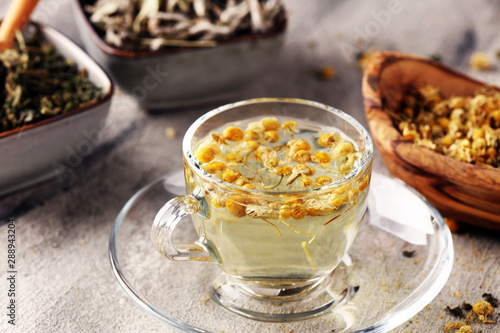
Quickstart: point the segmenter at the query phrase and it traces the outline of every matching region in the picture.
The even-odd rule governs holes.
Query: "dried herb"
[[[218,41],[241,35],[253,33],[264,33],[277,30],[284,25],[284,11],[281,0],[223,0],[219,1],[207,0],[99,0],[93,5],[85,7],[86,12],[90,15],[89,20],[102,35],[106,43],[120,49],[129,50],[154,50],[171,46],[183,46],[206,47],[216,46]]]
[[[472,310],[473,308],[474,307],[470,304],[465,302],[463,302],[461,306],[463,310],[464,310],[468,312]]]
[[[410,89],[403,97],[399,113],[388,112],[405,139],[413,142],[418,146],[427,148],[460,161],[487,167],[500,167],[500,92],[489,86],[481,87],[474,96],[456,96],[446,97],[437,87],[429,86],[424,86],[418,89]]]
[[[447,305],[446,309],[448,313],[455,317],[463,319],[464,317],[465,319],[465,313],[464,315],[463,310],[460,306],[454,307],[456,308],[451,308],[448,306]]]
[[[439,54],[434,54],[430,56],[431,59],[437,62],[442,62],[442,56]]]
[[[89,105],[101,97],[102,93],[101,89],[96,87],[87,77],[85,69],[78,70],[74,62],[61,56],[53,47],[43,41],[40,31],[36,29],[35,33],[25,38],[20,32],[16,33],[17,42],[13,49],[6,50],[0,53],[0,82],[1,86],[0,99],[2,106],[0,110],[0,132],[6,131],[62,114],[83,106]]]
[[[494,308],[498,308],[498,299],[493,296],[492,294],[488,293],[484,293],[482,296],[485,300],[491,304]]]
[[[402,251],[404,252],[402,253],[404,257],[409,258],[413,257],[415,253],[415,251],[410,251],[404,250],[406,251]]]

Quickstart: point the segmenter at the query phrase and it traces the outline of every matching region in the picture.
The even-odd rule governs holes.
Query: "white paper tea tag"
[[[426,235],[434,233],[429,208],[419,197],[408,189],[401,183],[381,174],[373,172],[372,175],[368,203],[370,214],[370,223],[415,245],[426,245]]]

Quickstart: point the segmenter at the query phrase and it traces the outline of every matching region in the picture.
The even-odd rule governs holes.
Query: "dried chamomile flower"
[[[485,138],[485,130],[482,128],[477,128],[475,129],[474,130],[472,136],[473,139],[475,140],[479,138]]]
[[[240,143],[235,147],[234,148],[233,153],[235,153],[239,154],[243,156],[251,153],[255,151],[260,146],[259,143],[258,143],[254,141],[250,140],[248,141],[244,141]]]
[[[249,201],[243,196],[232,196],[227,199],[225,206],[227,211],[232,215],[236,217],[240,218],[246,215],[246,205]]]
[[[226,128],[223,133],[225,139],[232,142],[241,140],[242,139],[244,135],[243,131],[240,128],[232,126],[227,128]]]
[[[249,140],[258,141],[260,138],[260,134],[258,132],[251,130],[246,130],[248,131],[244,132],[244,136],[243,139],[245,140]]]
[[[276,131],[272,130],[268,131],[265,131],[263,134],[263,138],[266,142],[275,143],[279,140],[280,136],[279,135]]]
[[[347,198],[347,196],[340,196],[335,198],[331,201],[331,205],[338,208],[339,207],[345,202],[345,198]]]
[[[240,174],[238,171],[229,169],[227,169],[223,171],[221,178],[224,181],[230,183],[232,183],[237,180],[240,175]]]
[[[312,179],[308,177],[303,177],[301,180],[301,184],[303,188],[306,188],[312,185],[313,183]]]
[[[286,186],[291,184],[300,176],[310,176],[314,175],[315,171],[312,167],[306,164],[297,164],[292,168],[292,172],[286,182]]]
[[[246,183],[248,184],[244,184],[242,187],[244,188],[253,190],[256,189],[256,186],[250,183]]]
[[[329,163],[331,159],[329,155],[326,153],[321,151],[319,152],[318,152],[311,157],[311,160],[314,162],[322,164],[325,163]]]
[[[332,151],[332,156],[333,154],[334,159],[338,159],[347,158],[350,154],[354,153],[354,147],[352,143],[345,141],[344,141],[335,146]]]
[[[473,331],[471,327],[472,326],[467,325],[460,327],[460,329],[456,332],[459,333],[473,333]]]
[[[323,147],[331,147],[340,140],[340,135],[337,133],[323,133],[318,139],[318,144]]]
[[[488,115],[488,119],[491,128],[496,129],[500,128],[500,110],[495,110]]]
[[[277,168],[276,173],[277,175],[288,176],[292,174],[292,169],[288,166],[284,166]]]
[[[293,154],[293,160],[299,163],[303,164],[310,161],[311,159],[311,154],[309,151],[305,150],[300,150]]]
[[[218,144],[226,144],[226,140],[223,134],[213,133],[211,133],[211,137],[214,142]]]
[[[255,151],[254,156],[257,161],[261,163],[262,163],[271,158],[275,157],[276,153],[275,152],[272,148],[266,146],[260,145]]]
[[[487,320],[487,317],[492,315],[494,311],[493,307],[489,302],[485,301],[481,301],[474,304],[472,310],[478,317],[483,322]]]
[[[448,332],[453,329],[454,330],[462,328],[460,327],[469,326],[464,323],[454,322],[450,322],[446,324],[445,328],[445,332]]]
[[[237,163],[241,163],[243,162],[243,158],[240,154],[234,153],[228,153],[225,158],[226,162]]]
[[[296,172],[302,174],[306,176],[311,176],[315,174],[315,169],[309,165],[305,164],[297,164],[299,165],[295,165],[292,169],[293,172]]]
[[[307,210],[307,214],[310,216],[321,216],[323,214],[323,210],[319,208],[315,207],[308,207]]]
[[[291,217],[294,219],[300,219],[304,218],[307,214],[307,210],[299,203],[295,203],[291,205]]]
[[[264,163],[265,166],[273,168],[277,167],[279,163],[279,159],[275,158],[268,158]]]
[[[317,178],[316,177],[315,183],[321,186],[324,186],[329,184],[333,181],[331,177],[327,176],[321,176]]]
[[[225,204],[225,203],[223,204],[221,200],[217,198],[213,198],[211,201],[211,205],[216,209],[221,208],[226,205]]]
[[[281,219],[285,220],[291,217],[291,207],[288,205],[282,205],[280,208],[279,215]]]
[[[285,133],[289,133],[292,137],[293,138],[293,134],[297,132],[298,132],[297,127],[297,125],[295,121],[286,121],[282,123],[282,128]]]
[[[429,106],[434,106],[441,102],[442,102],[442,96],[440,91],[439,88],[430,85],[426,85],[419,90],[419,92],[421,95],[425,104]]]
[[[209,148],[205,147],[203,147],[199,149],[196,155],[197,160],[201,162],[202,163],[207,163],[213,160],[215,156],[215,155],[214,151]]]
[[[491,67],[491,63],[487,54],[483,52],[474,52],[470,58],[470,65],[473,69],[483,71],[489,70]]]
[[[466,107],[465,106],[465,102],[464,98],[460,96],[456,96],[449,99],[448,107],[451,109],[460,108]]]
[[[223,162],[218,161],[214,161],[212,162],[211,162],[202,168],[205,170],[205,171],[211,174],[214,174],[218,172],[221,172],[226,169],[226,164]]]
[[[280,123],[276,120],[278,119],[270,117],[268,118],[263,118],[261,121],[262,124],[265,131],[278,131],[280,128]]]
[[[369,178],[367,175],[360,184],[358,188],[359,190],[360,191],[364,191],[367,187],[369,182]]]
[[[302,150],[309,150],[312,148],[311,147],[307,142],[302,139],[294,139],[287,142],[287,147],[289,148],[292,155],[297,151]]]

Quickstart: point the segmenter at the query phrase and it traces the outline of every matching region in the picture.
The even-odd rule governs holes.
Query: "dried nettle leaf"
[[[28,37],[24,37],[20,32],[16,33],[17,42],[13,48],[0,52],[0,100],[1,104],[0,115],[0,132],[6,131],[58,115],[90,104],[102,97],[102,90],[94,85],[87,77],[87,72],[83,69],[79,70],[73,61],[65,58],[56,51],[53,46],[44,42],[39,30],[36,31]]]

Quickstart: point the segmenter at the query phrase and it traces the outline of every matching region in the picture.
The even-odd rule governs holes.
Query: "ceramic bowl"
[[[44,39],[51,44],[65,57],[73,60],[79,68],[83,67],[87,69],[89,78],[95,85],[103,89],[103,97],[91,105],[73,110],[67,113],[19,128],[0,133],[0,196],[8,193],[63,174],[78,166],[84,157],[91,153],[99,142],[104,121],[108,113],[113,92],[113,84],[105,72],[80,48],[68,38],[54,29],[44,25],[34,23],[40,30]]]
[[[286,27],[285,16],[277,32],[265,34],[240,36],[210,48],[197,48],[175,47],[154,51],[123,51],[106,44],[92,26],[82,6],[90,2],[86,0],[73,0],[76,23],[85,48],[92,57],[108,71],[118,87],[135,98],[142,107],[148,109],[163,109],[195,105],[217,101],[229,96],[244,85],[258,78],[269,65],[276,59],[283,44]]]
[[[445,96],[473,96],[485,83],[473,79],[429,59],[411,55],[393,52],[381,52],[371,57],[364,71],[362,88],[365,110],[371,133],[374,141],[388,170],[396,177],[400,178],[425,196],[444,216],[479,226],[500,230],[500,169],[475,165],[458,161],[423,147],[416,146],[411,142],[404,139],[391,120],[387,111],[398,113],[404,93],[411,87],[419,88],[425,85],[437,86]]]
[[[86,0],[73,0],[75,18],[84,46],[90,55],[109,72],[117,86],[125,92],[135,97],[139,104],[145,109],[161,109],[194,105],[218,101],[229,96],[244,85],[258,78],[269,65],[276,59],[283,44],[286,25],[285,16],[277,32],[265,34],[240,36],[210,48],[197,48],[175,47],[154,51],[142,51],[134,52],[120,50],[106,44],[90,23],[82,5],[95,2]]]

